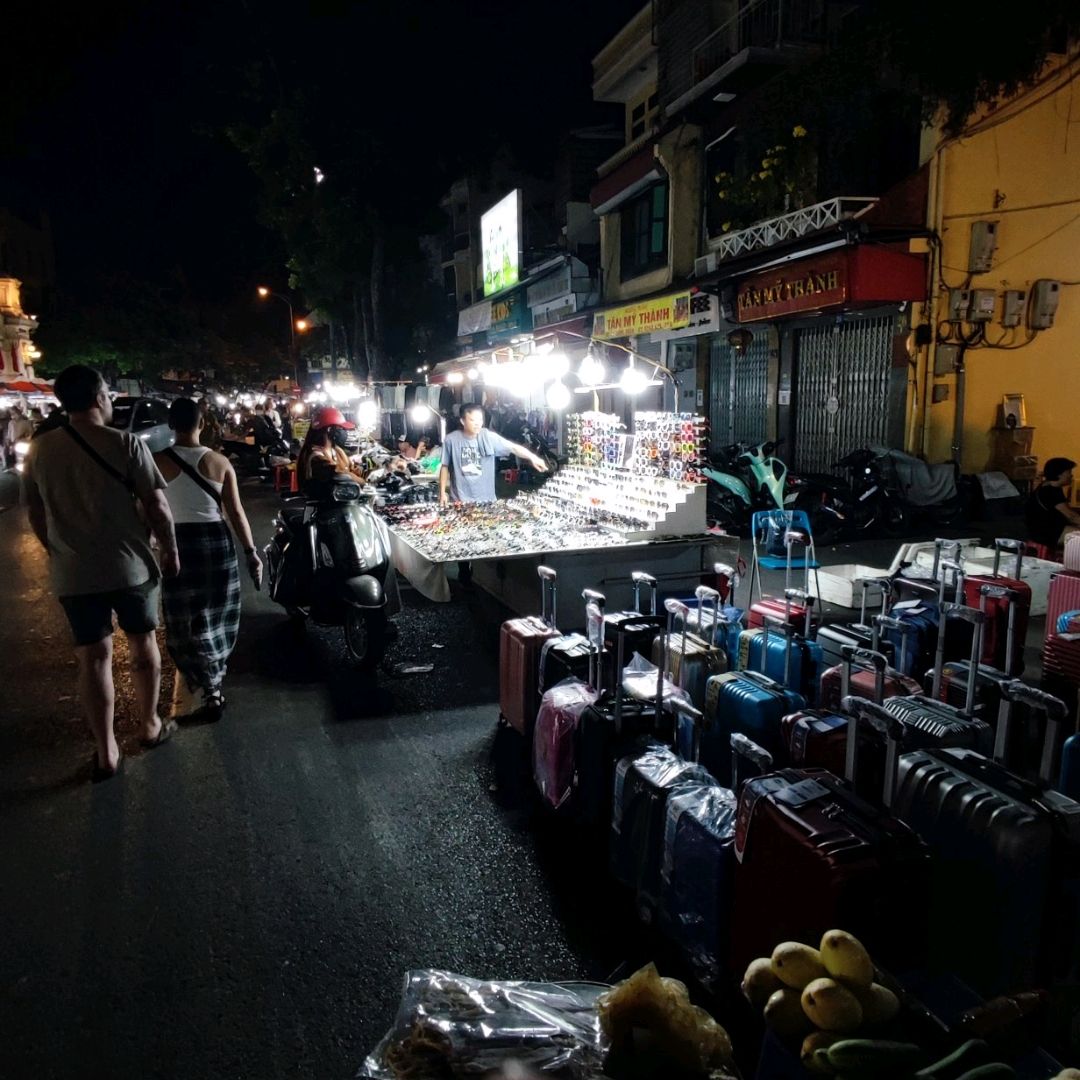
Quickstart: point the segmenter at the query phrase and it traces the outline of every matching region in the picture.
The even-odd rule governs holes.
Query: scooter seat
[[[281,511],[282,518],[286,525],[291,530],[299,529],[302,525],[305,512],[305,506],[301,504],[297,506],[284,506]]]

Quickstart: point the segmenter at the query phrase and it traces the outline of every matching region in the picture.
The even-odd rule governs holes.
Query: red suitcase
[[[887,657],[875,650],[855,649],[851,646],[842,646],[844,662],[827,670],[822,674],[818,701],[822,709],[838,709],[842,699],[850,693],[880,703],[886,698],[896,696],[908,696],[922,692],[922,686],[914,679],[902,673],[906,655],[907,633],[916,631],[914,626],[887,616],[876,616],[874,622],[876,640],[882,628],[891,628],[900,633],[902,642],[898,669],[888,668]]]
[[[993,541],[995,553],[992,575],[988,577],[975,575],[965,578],[962,604],[968,607],[980,608],[982,585],[1000,586],[1014,593],[1013,656],[1008,655],[1010,600],[997,596],[987,598],[981,657],[982,664],[1015,674],[1022,673],[1024,649],[1031,607],[1031,588],[1021,577],[1024,548],[1022,541],[998,538]],[[1013,577],[1004,577],[999,574],[1002,552],[1016,556]]]
[[[803,589],[786,588],[784,599],[763,598],[750,606],[748,614],[748,628],[763,628],[767,617],[781,621],[807,638],[811,637],[811,618],[813,598]]]
[[[889,811],[897,771],[899,723],[871,703],[850,697],[844,705],[860,715],[849,720],[849,740],[854,740],[860,722],[868,722],[887,736],[888,748],[882,808],[855,796],[844,781],[824,769],[784,769],[747,782],[740,795],[735,839],[736,869],[731,938],[733,971],[741,971],[756,957],[769,955],[778,942],[789,940],[816,943],[827,929],[842,928],[854,933],[885,966],[902,960],[909,967],[918,956],[925,931],[918,917],[929,880],[929,854],[921,840]],[[852,760],[848,772],[854,777],[858,760]]]
[[[500,721],[504,721],[525,736],[530,738],[539,706],[538,686],[541,650],[546,641],[559,635],[555,625],[556,613],[556,575],[553,569],[542,566],[537,569],[541,582],[541,615],[512,619],[503,623],[500,630],[499,669]]]
[[[1045,638],[1049,639],[1055,632],[1058,619],[1064,612],[1080,608],[1080,572],[1066,570],[1052,575],[1048,591],[1048,608],[1046,618]]]

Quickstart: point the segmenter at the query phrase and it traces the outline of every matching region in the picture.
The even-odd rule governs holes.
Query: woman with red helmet
[[[314,414],[311,426],[306,436],[297,461],[298,478],[302,487],[306,487],[313,477],[318,478],[320,473],[330,472],[352,474],[361,479],[365,478],[362,470],[351,462],[346,452],[347,441],[345,432],[355,428],[336,407],[324,407]]]

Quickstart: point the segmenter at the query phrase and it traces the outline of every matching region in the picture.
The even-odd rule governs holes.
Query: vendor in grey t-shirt
[[[499,434],[484,429],[484,410],[480,404],[466,404],[461,411],[462,429],[451,433],[446,437],[439,477],[439,504],[445,506],[452,500],[458,502],[481,502],[495,500],[495,457],[513,455],[528,461],[536,471],[545,472],[547,467],[543,459],[521,445],[508,441]]]

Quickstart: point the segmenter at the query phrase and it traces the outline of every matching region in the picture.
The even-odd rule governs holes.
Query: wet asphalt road
[[[97,786],[87,782],[91,744],[74,700],[74,670],[61,611],[47,590],[41,554],[18,509],[0,512],[0,549],[6,553],[0,632],[0,858],[4,882],[0,898],[0,1075],[47,1077],[351,1077],[392,1020],[405,969],[437,966],[472,975],[509,978],[606,978],[619,964],[651,953],[625,907],[598,886],[596,860],[580,859],[566,838],[536,834],[530,807],[506,783],[498,796],[490,792],[497,700],[497,630],[503,614],[482,596],[456,594],[451,605],[432,605],[407,591],[395,661],[431,660],[432,675],[362,677],[348,667],[337,632],[313,631],[298,639],[269,599],[245,586],[241,639],[229,673],[227,716],[216,726],[184,729],[169,745],[138,755],[126,697],[118,706],[128,759],[123,777]],[[260,538],[267,537],[274,498],[260,489],[243,488]],[[502,734],[496,758],[514,774],[516,746]]]

